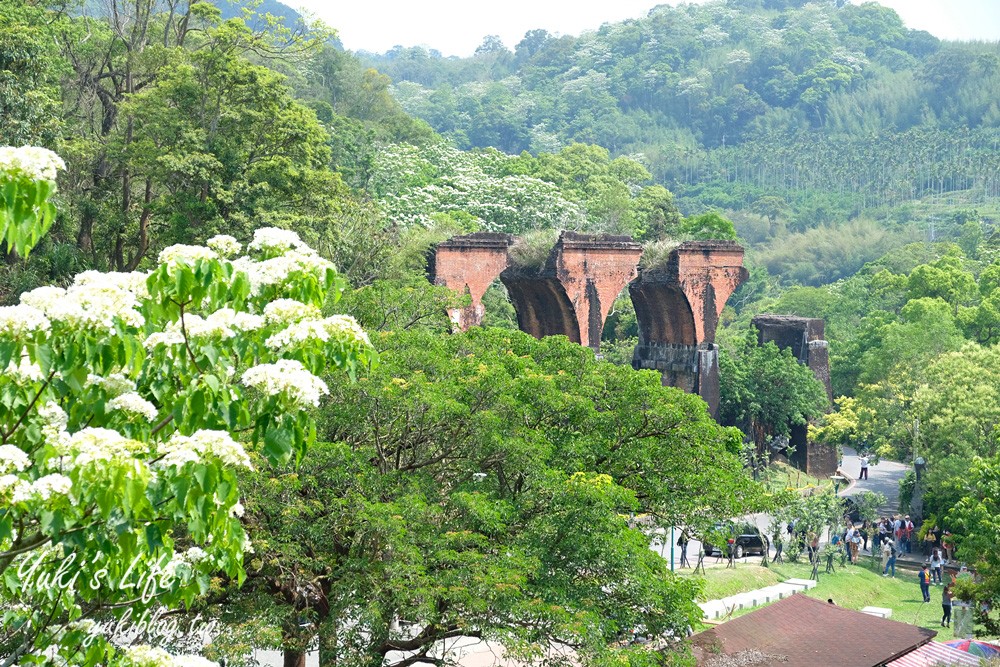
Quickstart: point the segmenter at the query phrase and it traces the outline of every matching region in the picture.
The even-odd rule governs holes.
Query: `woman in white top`
[[[935,585],[941,585],[942,581],[942,571],[944,562],[944,558],[940,548],[935,547],[932,551],[930,559],[930,565]]]

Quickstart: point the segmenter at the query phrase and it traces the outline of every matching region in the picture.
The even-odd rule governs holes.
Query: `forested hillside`
[[[672,190],[682,211],[689,214],[712,207],[733,211],[743,237],[761,244],[796,233],[785,246],[805,254],[806,263],[821,264],[819,270],[803,270],[780,251],[765,250],[759,261],[784,277],[815,284],[848,275],[862,266],[838,248],[833,259],[809,251],[818,239],[798,236],[807,230],[839,228],[853,218],[877,222],[878,231],[865,222],[837,233],[863,263],[891,247],[928,234],[949,234],[948,224],[956,210],[976,210],[993,220],[1000,191],[1000,107],[992,92],[1000,87],[1000,44],[943,42],[926,32],[908,29],[893,11],[873,3],[748,0],[718,0],[702,5],[658,6],[647,17],[603,26],[584,35],[555,37],[542,30],[531,30],[511,53],[497,38],[487,37],[472,58],[445,58],[416,46],[363,57],[393,79],[395,95],[405,108],[463,147],[492,146],[507,152],[549,152],[573,140],[599,144],[619,155],[639,155],[657,182]]]

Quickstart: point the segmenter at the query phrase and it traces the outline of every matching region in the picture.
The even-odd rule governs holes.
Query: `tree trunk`
[[[283,649],[283,667],[306,667],[306,654],[304,651],[291,649]]]

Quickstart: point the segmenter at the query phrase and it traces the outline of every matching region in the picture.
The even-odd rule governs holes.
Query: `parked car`
[[[763,555],[769,546],[767,540],[756,526],[748,523],[728,523],[717,525],[712,535],[707,537],[703,543],[705,555],[724,555],[728,557],[731,553],[736,558],[742,558],[747,555],[752,554]],[[718,539],[727,535],[725,545],[717,545],[712,543],[712,539]]]

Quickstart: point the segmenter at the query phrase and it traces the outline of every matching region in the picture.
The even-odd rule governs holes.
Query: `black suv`
[[[763,555],[767,549],[767,541],[756,526],[746,523],[730,523],[717,525],[711,537],[706,537],[702,544],[706,555],[722,555],[729,556],[731,552],[735,558],[742,558],[746,555],[751,554]],[[710,544],[714,536],[728,536],[724,546]]]

